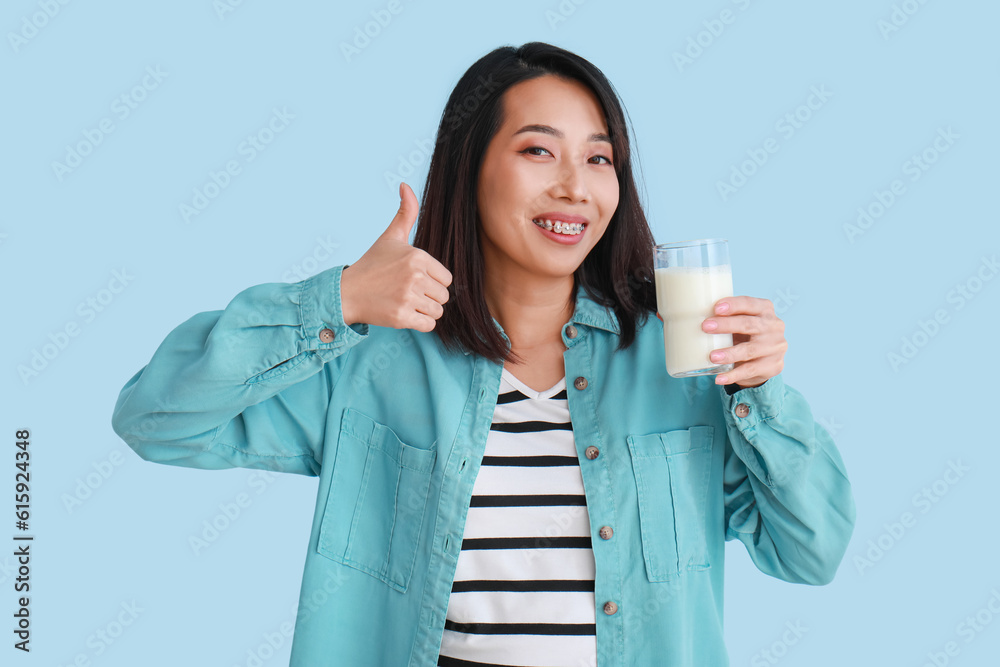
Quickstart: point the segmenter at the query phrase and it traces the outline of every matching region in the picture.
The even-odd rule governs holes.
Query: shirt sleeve
[[[248,288],[237,295],[224,310],[199,313],[169,332],[147,365],[128,380],[119,395],[111,420],[115,432],[144,460],[179,466],[213,469],[243,467],[318,476],[330,395],[351,349],[368,337],[368,324],[345,325],[341,308],[341,277],[344,266],[335,266],[298,283],[269,283]]]
[[[800,393],[785,384],[779,374],[758,387],[745,388],[731,394],[721,391],[728,437],[725,455],[724,476],[726,540],[738,539],[743,542],[756,566],[765,573],[790,582],[822,585],[831,582],[847,549],[855,523],[856,511],[851,488],[841,456],[828,432],[814,420],[807,402]]]

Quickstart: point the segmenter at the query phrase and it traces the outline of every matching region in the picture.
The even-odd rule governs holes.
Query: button
[[[574,382],[575,389],[581,390],[585,389],[588,384],[587,378],[581,376],[576,378]]]
[[[741,403],[736,406],[735,410],[735,414],[740,418],[744,418],[749,414],[750,410],[749,406],[744,403]]]
[[[319,333],[319,338],[321,342],[325,343],[329,343],[333,341],[335,337],[335,333],[332,329],[328,328],[323,328]]]
[[[599,456],[600,452],[598,448],[594,446],[588,446],[585,451],[586,457],[590,460],[594,460]]]
[[[599,529],[599,534],[602,539],[607,540],[611,538],[613,534],[613,529],[609,526],[604,526]]]
[[[618,607],[616,603],[612,601],[607,601],[604,605],[603,609],[605,614],[612,615],[616,613],[618,609]]]
[[[577,330],[575,326],[569,325],[566,329],[566,336],[571,339],[575,338],[577,335]]]

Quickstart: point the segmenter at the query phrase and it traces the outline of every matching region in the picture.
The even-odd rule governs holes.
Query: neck
[[[561,328],[570,318],[574,311],[573,276],[553,277],[511,275],[506,271],[502,276],[487,271],[485,275],[485,297],[491,314],[504,330],[515,352],[526,352],[553,344],[562,345]]]

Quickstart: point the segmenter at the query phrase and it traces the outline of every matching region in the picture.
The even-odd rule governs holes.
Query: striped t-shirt
[[[483,458],[474,486],[448,609],[438,665],[444,667],[519,666],[555,666],[592,667],[596,664],[595,568],[584,489],[568,408],[565,378],[549,389],[538,393],[525,385],[504,368],[496,407]]]

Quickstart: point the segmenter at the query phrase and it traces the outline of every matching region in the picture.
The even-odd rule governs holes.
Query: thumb
[[[381,237],[399,240],[409,243],[408,238],[418,215],[419,207],[416,196],[407,184],[401,181],[399,190],[401,202],[398,211]]]

